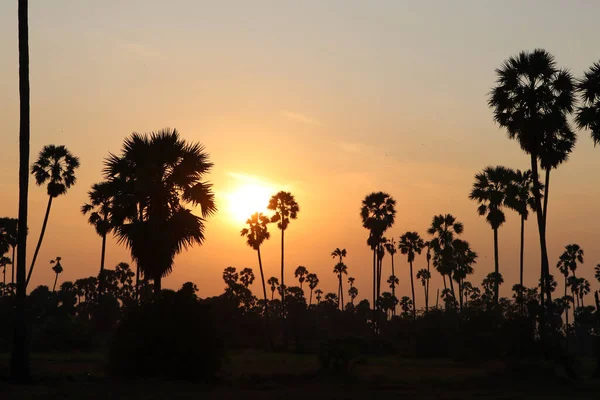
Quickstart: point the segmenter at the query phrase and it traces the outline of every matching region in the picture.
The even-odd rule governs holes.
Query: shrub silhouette
[[[142,305],[133,309],[126,315],[117,329],[111,349],[109,361],[109,371],[111,375],[122,377],[151,377],[210,381],[220,369],[223,350],[222,343],[213,327],[208,306],[179,296],[169,296],[154,303]]]

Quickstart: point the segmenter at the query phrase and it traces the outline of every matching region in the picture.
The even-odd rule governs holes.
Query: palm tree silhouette
[[[14,331],[10,365],[10,376],[12,381],[16,383],[27,383],[30,379],[30,371],[29,354],[25,304],[26,300],[26,253],[28,217],[29,154],[30,150],[30,95],[29,72],[29,40],[28,17],[28,0],[18,0],[18,42],[19,64],[19,104],[20,108],[19,147],[19,191],[18,226],[25,228],[18,230],[16,288],[16,294],[14,306]]]
[[[303,285],[304,280],[305,282],[306,277],[308,274],[308,270],[303,266],[298,266],[294,272],[295,279],[296,278],[297,278],[300,284],[300,288],[302,289]]]
[[[264,276],[260,248],[264,241],[270,239],[270,234],[267,226],[270,222],[269,218],[261,213],[254,213],[245,223],[249,226],[241,230],[241,236],[247,238],[246,244],[257,251],[260,272],[264,298],[264,313],[267,326],[268,326],[268,302]]]
[[[351,304],[354,305],[354,301],[358,294],[359,293],[357,288],[353,286],[349,288],[348,293],[351,300]]]
[[[369,230],[369,236],[367,243],[373,252],[373,308],[374,322],[376,316],[378,285],[378,277],[377,254],[384,232],[394,224],[396,212],[395,208],[396,202],[389,194],[382,192],[373,192],[365,197],[362,202],[361,213],[360,211],[363,227]]]
[[[0,266],[3,270],[3,278],[2,295],[4,296],[6,293],[6,266],[12,263],[9,257],[1,256],[0,259]]]
[[[98,294],[100,297],[103,293],[104,278],[103,275],[105,261],[106,245],[106,239],[107,235],[112,229],[111,223],[112,215],[112,202],[114,190],[111,186],[111,182],[103,182],[92,185],[92,190],[88,192],[89,203],[86,203],[80,208],[83,215],[89,214],[88,223],[95,227],[96,232],[102,239],[100,270],[98,277]]]
[[[545,50],[537,49],[532,52],[521,52],[517,57],[509,57],[497,71],[497,86],[492,89],[488,103],[494,110],[494,120],[507,131],[509,138],[518,140],[521,147],[530,157],[536,210],[543,210],[541,200],[541,192],[539,184],[538,161],[546,153],[543,163],[546,167],[550,165],[550,147],[557,142],[555,137],[569,131],[567,117],[573,110],[573,84],[571,76],[567,70],[558,70],[553,56]],[[541,252],[541,273],[542,283],[540,300],[541,304],[540,315],[541,336],[544,337],[545,321],[545,296],[548,304],[551,304],[551,292],[547,281],[550,275],[546,239],[546,226],[543,212],[536,212]],[[548,194],[546,186],[545,196],[547,201]],[[546,169],[547,177],[550,169]]]
[[[18,242],[18,219],[14,218],[2,217],[4,218],[0,218],[0,234],[4,239],[7,245],[12,249],[11,266],[11,284],[14,285],[14,281],[15,275],[14,276],[16,259],[15,255],[16,249]]]
[[[429,287],[428,283],[431,278],[431,276],[430,272],[426,269],[420,269],[417,273],[416,275],[417,279],[420,279],[424,289],[425,301],[425,309],[426,315],[428,312],[428,294]]]
[[[281,231],[281,287],[285,289],[284,272],[284,234],[289,225],[291,220],[296,219],[299,211],[299,206],[294,197],[290,192],[281,191],[271,197],[267,208],[275,212],[270,222],[277,222],[277,226]],[[282,304],[282,310],[285,311],[285,290],[282,290],[281,296]],[[286,315],[284,311],[282,315]]]
[[[306,278],[306,280],[308,283],[310,291],[309,306],[312,304],[312,300],[313,290],[318,286],[319,282],[319,281],[318,277],[316,273],[309,273]]]
[[[389,284],[391,291],[392,289],[392,296],[395,297],[395,289],[398,284],[399,286],[399,279],[394,275],[390,275],[388,279],[387,280],[388,286]],[[396,315],[396,307],[394,306],[391,311],[393,317]]]
[[[452,273],[453,249],[452,244],[456,235],[460,235],[464,231],[464,227],[462,223],[457,221],[455,217],[450,214],[433,216],[432,224],[428,230],[428,234],[434,236],[430,242],[430,246],[434,251],[434,265],[443,278],[446,289],[446,276],[448,276],[451,288],[451,295],[456,299],[452,277]]]
[[[121,156],[111,155],[105,160],[105,177],[115,189],[113,204],[113,217],[111,222],[114,227],[119,243],[124,243],[130,250],[132,258],[136,261],[145,278],[154,279],[154,294],[158,297],[162,290],[161,280],[172,271],[175,255],[195,244],[201,245],[205,239],[204,232],[206,219],[217,211],[211,185],[201,180],[210,170],[213,164],[209,160],[203,146],[198,143],[187,143],[176,130],[165,129],[160,131],[142,135],[135,133],[125,139]],[[193,214],[188,205],[200,208],[202,218]]]
[[[475,200],[479,204],[478,213],[481,216],[486,216],[486,220],[493,229],[494,237],[494,250],[495,272],[499,274],[498,233],[498,229],[506,220],[503,210],[508,190],[515,172],[502,166],[486,167],[482,172],[475,174],[475,182],[469,197],[471,200]],[[497,304],[499,295],[499,288],[496,286],[494,299]]]
[[[55,280],[54,282],[52,291],[55,292],[56,285],[57,283],[58,275],[63,272],[63,268],[60,262],[61,261],[61,257],[57,257],[49,262],[53,265],[52,270],[54,271],[55,275]]]
[[[595,146],[600,143],[600,111],[600,62],[595,62],[584,74],[583,78],[578,80],[577,85],[577,90],[580,96],[581,104],[578,108],[575,120],[580,129],[589,129]]]
[[[563,275],[565,279],[565,283],[564,296],[566,299],[567,295],[568,279],[571,271],[574,277],[576,277],[575,271],[576,271],[578,264],[583,264],[584,260],[584,252],[579,245],[575,244],[568,244],[565,248],[564,252],[560,256],[556,266]],[[565,309],[566,317],[566,323],[568,327],[569,321],[568,309]]]
[[[317,304],[320,304],[322,296],[324,292],[320,289],[316,289],[315,292],[316,298],[317,300]]]
[[[427,266],[427,270],[429,278],[427,279],[426,284],[426,295],[425,299],[426,305],[426,313],[428,313],[428,305],[429,289],[429,285],[431,277],[430,266],[430,262],[432,257],[431,254],[431,242],[429,241],[425,241],[425,246],[427,249],[426,256]]]
[[[463,304],[463,283],[467,276],[473,274],[474,270],[472,266],[477,262],[478,255],[470,247],[469,243],[459,239],[455,239],[453,242],[453,274],[452,278],[459,284],[459,301],[460,309],[462,312]],[[496,286],[494,288],[494,302],[497,304],[498,281],[495,281]]]
[[[66,193],[69,188],[76,183],[75,171],[80,165],[77,157],[73,156],[65,146],[46,145],[41,151],[37,160],[33,165],[31,171],[35,178],[36,184],[40,186],[47,183],[47,192],[49,197],[44,219],[40,235],[27,276],[26,285],[29,284],[33,270],[44,236],[52,204],[53,199]]]
[[[585,307],[584,300],[584,296],[590,293],[590,283],[587,279],[583,278],[578,278],[578,286],[580,299],[581,303],[581,307]]]
[[[416,312],[414,284],[413,273],[413,263],[416,254],[421,254],[422,250],[425,246],[424,242],[417,232],[407,232],[400,237],[400,241],[398,247],[402,254],[406,255],[410,266],[410,275],[412,296],[413,312],[413,318],[416,318]]]
[[[338,306],[342,311],[344,307],[343,298],[343,294],[342,275],[347,275],[347,267],[344,263],[340,261],[334,267],[333,272],[337,275],[339,284],[338,285]]]
[[[275,277],[271,277],[267,280],[267,284],[270,285],[271,293],[272,291],[272,296],[271,301],[273,301],[275,291],[279,285],[279,280]]]
[[[240,280],[245,288],[247,288],[254,282],[255,278],[254,274],[251,268],[245,268],[240,271],[240,272],[239,276]]]
[[[391,258],[392,276],[396,277],[395,271],[394,260],[394,256],[397,252],[397,245],[393,237],[390,239],[386,240],[385,244],[384,242],[384,247],[386,251],[387,251]],[[392,296],[396,297],[395,296],[395,287],[396,287],[398,283],[396,283],[392,288]],[[396,315],[396,307],[394,307],[392,311],[392,315]]]

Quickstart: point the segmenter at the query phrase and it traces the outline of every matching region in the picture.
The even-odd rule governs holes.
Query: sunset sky
[[[132,132],[147,132],[167,127],[177,128],[187,140],[204,143],[215,166],[209,177],[217,196],[219,213],[207,222],[207,242],[177,257],[174,271],[162,285],[175,289],[188,279],[197,283],[202,297],[220,294],[224,286],[221,275],[225,266],[252,267],[259,278],[256,254],[238,234],[243,227],[244,199],[266,198],[277,190],[291,190],[300,205],[299,217],[286,231],[286,278],[290,284],[295,267],[302,265],[319,275],[323,292],[337,291],[330,252],[337,247],[348,249],[347,266],[363,298],[371,292],[371,257],[359,216],[360,202],[369,192],[383,190],[397,199],[397,222],[385,235],[397,237],[410,229],[424,236],[434,214],[451,213],[466,225],[464,237],[481,256],[470,281],[478,284],[493,268],[493,234],[468,197],[475,173],[491,164],[528,169],[528,157],[494,124],[485,100],[495,80],[494,70],[506,57],[542,46],[556,56],[558,64],[578,76],[600,57],[597,25],[600,3],[589,1],[267,1],[132,0],[128,1],[34,0],[30,2],[31,111],[31,162],[44,144],[65,144],[81,161],[77,184],[54,202],[48,228],[30,288],[54,282],[49,260],[61,255],[64,269],[60,282],[98,273],[101,241],[79,210],[91,185],[101,179],[102,160],[111,152],[119,152],[123,139]],[[586,262],[578,274],[593,280],[593,266],[600,262],[600,232],[595,228],[600,218],[600,148],[594,148],[588,132],[581,132],[571,160],[552,174],[549,203],[548,231],[551,271],[557,277],[556,262],[566,243],[578,243],[585,251]],[[17,216],[18,190],[18,94],[17,1],[1,1],[0,10],[0,216]],[[500,292],[507,297],[518,278],[519,218],[507,210],[507,222],[500,230],[500,269],[506,282]],[[47,199],[45,189],[30,183],[28,264],[38,237]],[[539,242],[533,217],[526,225],[526,286],[536,285],[539,274]],[[272,239],[262,247],[266,277],[279,275],[279,234],[272,225]],[[107,250],[107,268],[130,259],[127,250],[110,240]],[[399,254],[396,263],[401,295],[410,295],[407,260]],[[440,275],[434,274],[430,292],[442,287]],[[417,307],[424,306],[420,283],[417,289]],[[425,256],[416,259],[415,270],[425,267]],[[384,262],[384,277],[390,274],[389,255]]]

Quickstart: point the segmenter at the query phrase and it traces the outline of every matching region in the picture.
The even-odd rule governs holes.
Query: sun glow
[[[232,220],[236,223],[244,223],[253,213],[258,212],[266,213],[269,200],[274,191],[268,187],[256,182],[244,183],[228,194],[228,210]]]

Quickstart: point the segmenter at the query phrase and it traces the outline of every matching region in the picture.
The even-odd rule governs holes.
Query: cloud
[[[141,44],[127,41],[118,41],[117,46],[121,49],[129,53],[138,57],[146,58],[155,57],[159,55],[158,51],[150,47],[142,45]]]
[[[309,117],[303,114],[290,111],[283,111],[282,114],[285,117],[293,121],[302,123],[310,125],[316,125],[318,126],[323,125],[319,121]]]

